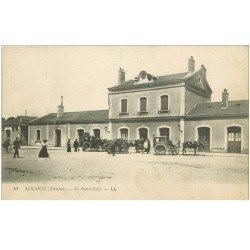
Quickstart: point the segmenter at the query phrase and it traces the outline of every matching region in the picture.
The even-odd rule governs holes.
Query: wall
[[[70,137],[71,141],[77,139],[77,129],[84,129],[84,131],[90,133],[90,135],[94,135],[93,130],[94,129],[99,128],[100,130],[100,137],[103,139],[109,139],[110,135],[110,133],[105,131],[108,131],[109,127],[108,128],[108,123],[106,124],[71,124],[70,127]],[[106,127],[107,129],[104,128]]]
[[[5,127],[3,131],[2,129],[2,143],[7,139],[6,132],[6,130],[10,130],[10,142],[13,143],[13,141],[17,138],[15,137],[20,137],[20,133],[19,132],[16,128],[15,126],[13,131],[12,127]]]
[[[187,113],[196,103],[203,102],[210,102],[211,98],[207,98],[194,93],[191,91],[186,89],[185,94],[185,112]]]
[[[247,153],[249,148],[248,143],[248,118],[242,118],[240,119],[225,119],[207,120],[203,120],[185,121],[185,132],[184,134],[185,140],[197,140],[197,135],[196,131],[197,126],[210,126],[210,137],[211,151],[214,152],[227,152],[227,139],[226,126],[233,125],[231,126],[238,125],[242,126],[242,132],[241,130],[242,136],[242,142],[241,140],[242,146],[242,153]]]
[[[112,139],[115,139],[120,137],[118,133],[118,129],[122,127],[125,127],[129,129],[129,140],[134,140],[139,138],[139,136],[137,128],[140,127],[144,126],[145,128],[149,128],[149,138],[152,142],[153,138],[153,135],[158,136],[159,136],[157,128],[161,126],[169,126],[171,130],[170,134],[171,140],[175,143],[177,143],[179,139],[179,131],[177,125],[178,127],[179,122],[177,121],[169,121],[167,122],[148,122],[140,123],[138,122],[134,123],[126,122],[116,123],[112,123]]]
[[[66,143],[68,139],[71,139],[71,141],[75,140],[77,137],[76,129],[80,128],[84,129],[85,132],[89,132],[91,136],[92,134],[93,136],[93,129],[98,127],[101,131],[101,138],[109,138],[111,134],[105,131],[105,127],[109,128],[108,127],[108,123],[106,124],[62,124],[57,125],[56,129],[61,129],[61,136],[62,134],[61,141],[62,147],[66,147]],[[31,125],[30,128],[30,132],[29,145],[40,145],[40,143],[36,143],[36,130],[40,129],[41,133],[41,140],[46,139],[47,139],[49,147],[50,146],[55,146],[55,125]],[[68,135],[68,127],[69,129],[69,138]]]
[[[182,88],[184,92],[184,86],[177,86],[173,87],[166,87],[163,89],[158,89],[142,90],[134,92],[114,94],[110,93],[110,112],[109,117],[114,119],[117,118],[123,119],[148,116],[147,117],[167,116],[171,116],[180,115],[181,104],[180,106],[181,100],[184,104],[184,95],[182,101],[181,92]],[[160,109],[160,96],[165,94],[169,96],[169,104],[170,114],[159,114],[158,112]],[[144,96],[147,97],[147,107],[148,115],[137,115],[140,110],[139,99]],[[121,99],[128,99],[128,111],[129,115],[124,117],[118,116],[121,111]]]

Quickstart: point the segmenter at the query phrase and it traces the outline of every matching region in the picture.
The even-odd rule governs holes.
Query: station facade
[[[122,138],[128,140],[134,140],[142,138],[153,140],[153,136],[166,136],[176,144],[179,140],[182,144],[186,140],[203,142],[206,146],[204,150],[208,152],[223,152],[248,153],[248,100],[229,101],[229,94],[226,89],[222,90],[222,98],[221,102],[211,102],[212,91],[206,78],[206,69],[203,65],[197,70],[195,70],[195,61],[192,56],[188,61],[187,71],[176,74],[161,76],[155,76],[142,70],[134,79],[126,81],[124,69],[119,70],[118,84],[108,89],[108,95],[109,109],[105,110],[74,112],[64,112],[63,101],[58,107],[57,113],[53,113],[29,122],[29,127],[28,131],[29,139],[29,145],[39,144],[42,139],[47,139],[50,146],[65,146],[67,139],[73,140],[77,138],[80,142],[84,132],[87,132],[98,137],[109,139]]]

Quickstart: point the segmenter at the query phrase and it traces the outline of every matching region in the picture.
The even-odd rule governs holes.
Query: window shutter
[[[140,97],[140,111],[142,112],[146,112],[147,101],[146,97],[142,97],[141,99]]]
[[[161,96],[161,110],[168,110],[168,96],[164,95],[165,96]]]

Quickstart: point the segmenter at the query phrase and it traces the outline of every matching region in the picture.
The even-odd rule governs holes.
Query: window
[[[40,141],[41,139],[41,134],[40,130],[36,130],[36,140]]]
[[[147,98],[145,97],[141,97],[140,100],[140,112],[146,112],[147,110]]]
[[[127,99],[122,99],[121,102],[121,112],[122,114],[126,114],[128,110],[127,109]]]
[[[160,135],[161,136],[167,137],[168,140],[169,138],[169,128],[161,128],[159,129]]]
[[[167,95],[163,95],[162,97],[161,95],[161,111],[168,111],[168,96]]]
[[[100,138],[100,129],[93,129],[94,135],[96,138]]]
[[[11,132],[8,128],[8,130],[6,130],[6,137],[8,138],[12,137],[10,136],[11,134]]]
[[[121,129],[120,130],[121,138],[125,140],[128,140],[128,129],[124,128],[123,128]]]

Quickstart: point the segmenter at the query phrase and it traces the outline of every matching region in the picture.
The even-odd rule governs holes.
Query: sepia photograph
[[[249,143],[248,56],[249,46],[71,46],[2,46],[2,199],[7,200],[163,200],[249,200],[249,167],[248,163]]]

